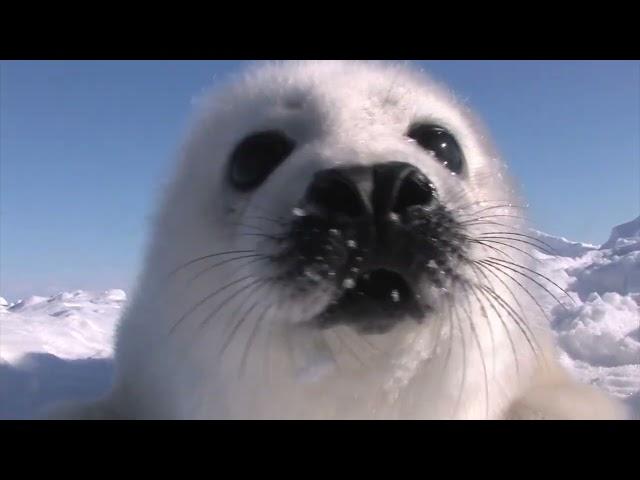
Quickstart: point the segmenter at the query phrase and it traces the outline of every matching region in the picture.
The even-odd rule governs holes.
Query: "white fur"
[[[447,90],[421,74],[397,64],[319,61],[261,65],[211,96],[203,104],[155,223],[152,240],[137,292],[119,327],[116,354],[117,375],[113,392],[91,411],[84,407],[69,416],[144,418],[533,418],[572,417],[563,404],[556,416],[552,408],[560,403],[544,395],[546,371],[558,371],[545,319],[532,301],[513,286],[543,355],[534,355],[522,330],[503,312],[503,322],[490,307],[461,290],[456,292],[456,313],[451,324],[444,302],[440,311],[420,325],[407,321],[387,334],[363,336],[344,326],[324,332],[306,328],[305,321],[328,305],[329,293],[321,290],[299,296],[283,286],[241,292],[234,298],[230,296],[251,281],[240,281],[202,305],[171,331],[178,319],[209,294],[244,275],[270,275],[268,262],[228,262],[188,283],[194,274],[228,256],[196,263],[171,276],[167,273],[196,257],[227,250],[272,251],[274,245],[261,237],[242,235],[250,231],[237,223],[251,224],[270,232],[276,226],[255,216],[281,216],[288,219],[315,171],[340,164],[367,164],[398,159],[420,167],[434,183],[443,202],[453,208],[480,201],[518,202],[505,170],[478,121]],[[226,184],[225,166],[233,146],[250,132],[280,128],[297,141],[296,151],[254,192],[239,195]],[[467,157],[468,176],[454,176],[404,135],[414,120],[433,121],[446,127],[456,136]],[[595,392],[602,406],[592,417],[617,417],[621,415],[612,402]],[[261,302],[250,312],[223,356],[219,354],[235,323],[256,301]],[[534,269],[528,257],[513,249],[511,258]],[[476,259],[496,254],[477,245],[471,250]],[[491,286],[505,298],[512,299],[508,290],[496,280]],[[475,235],[491,227],[474,225],[469,231]],[[516,221],[506,217],[502,220],[517,229]],[[491,213],[514,214],[509,207]],[[202,322],[217,309],[221,309],[202,327]],[[460,273],[473,279],[473,272],[464,270]],[[277,297],[282,302],[266,310]],[[266,312],[255,330],[258,315]],[[571,391],[570,381],[561,381]]]

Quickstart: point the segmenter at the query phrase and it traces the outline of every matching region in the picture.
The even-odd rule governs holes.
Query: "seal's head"
[[[174,373],[183,390],[186,378],[217,391],[239,372],[253,370],[247,389],[267,380],[278,385],[281,398],[268,400],[263,391],[257,396],[273,409],[287,399],[289,411],[306,404],[305,416],[326,413],[307,398],[293,402],[290,366],[296,371],[307,371],[326,361],[340,367],[354,342],[371,344],[377,366],[358,376],[359,385],[378,385],[400,374],[394,359],[433,379],[420,365],[432,347],[443,346],[442,360],[453,368],[461,360],[465,364],[452,378],[452,390],[459,389],[459,375],[476,344],[482,352],[482,368],[490,337],[493,347],[508,338],[515,353],[520,339],[534,345],[508,290],[510,261],[526,268],[528,246],[517,230],[512,189],[505,171],[478,121],[450,92],[422,74],[403,65],[372,62],[319,61],[263,64],[206,98],[182,152],[182,158],[160,212],[140,289],[119,334],[120,356],[133,355],[155,370]],[[335,391],[364,391],[351,381],[348,388],[335,387]],[[272,377],[254,370],[270,367]],[[272,369],[270,357],[283,361]],[[217,405],[230,405],[223,398]]]
[[[449,92],[421,74],[397,64],[320,61],[261,65],[207,99],[181,155],[182,160],[158,216],[140,287],[121,324],[117,344],[117,378],[112,407],[136,418],[500,418],[534,376],[538,358],[551,349],[539,348],[548,329],[534,325],[542,306],[536,299],[536,288],[549,292],[548,280],[530,264],[530,248],[541,243],[522,230],[506,173],[477,121]],[[555,385],[556,376],[538,381]]]
[[[504,204],[511,198],[495,155],[468,111],[448,92],[424,76],[399,65],[350,62],[296,62],[263,67],[209,99],[185,154],[187,164],[177,185],[179,202],[170,201],[174,222],[191,224],[171,226],[175,235],[189,236],[188,241],[168,242],[177,264],[210,255],[202,265],[205,271],[194,280],[202,286],[213,279],[238,280],[244,300],[268,296],[280,321],[305,322],[321,328],[343,323],[362,333],[385,333],[403,321],[428,322],[463,273],[473,245],[469,241],[471,215],[497,200]],[[218,267],[230,266],[236,277],[219,276]]]

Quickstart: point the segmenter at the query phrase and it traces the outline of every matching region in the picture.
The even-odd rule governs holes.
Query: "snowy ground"
[[[557,306],[552,311],[552,325],[562,352],[562,361],[579,380],[597,385],[626,402],[640,418],[640,216],[631,222],[614,228],[610,239],[600,247],[570,241],[534,231],[537,237],[553,248],[555,256],[537,254],[546,273],[552,275],[556,282],[570,292],[575,302],[564,308]],[[62,293],[52,297],[32,297],[10,304],[0,297],[0,419],[15,418],[30,418],[49,405],[70,398],[81,399],[95,397],[108,388],[112,377],[113,337],[117,320],[126,301],[126,294],[120,290],[110,290],[99,294],[82,291]]]

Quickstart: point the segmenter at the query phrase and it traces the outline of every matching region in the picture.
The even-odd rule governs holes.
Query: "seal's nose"
[[[314,213],[328,219],[338,218],[354,220],[370,216],[372,212],[371,198],[374,180],[373,171],[370,167],[352,166],[327,169],[316,173],[306,193],[306,204],[314,209]]]
[[[389,162],[374,166],[375,186],[373,193],[372,202],[377,217],[385,216],[391,213],[402,215],[412,206],[428,206],[434,198],[434,187],[425,175],[413,165],[402,162]]]
[[[414,205],[427,206],[434,198],[434,189],[427,177],[414,166],[403,162],[388,162],[369,167],[365,166],[353,166],[333,168],[320,171],[315,176],[306,193],[306,204],[312,207],[315,214],[328,219],[356,220],[368,218],[374,224],[379,219],[388,217],[390,213],[401,215]]]
[[[425,266],[436,254],[430,237],[441,235],[433,229],[434,220],[431,215],[437,202],[435,189],[426,176],[417,168],[410,164],[401,162],[389,162],[368,166],[345,166],[320,171],[312,179],[299,209],[295,209],[291,232],[292,246],[303,278],[316,282],[324,276],[340,292],[329,307],[317,318],[321,327],[343,322],[363,331],[383,333],[405,318],[422,319],[427,308],[413,287],[425,279]]]

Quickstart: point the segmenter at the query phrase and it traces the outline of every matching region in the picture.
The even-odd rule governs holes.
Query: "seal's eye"
[[[407,136],[417,142],[421,147],[434,153],[435,157],[453,173],[458,174],[462,171],[464,164],[464,156],[462,150],[452,134],[440,126],[427,124],[414,124],[409,129]]]
[[[252,134],[242,140],[235,148],[231,156],[228,174],[231,184],[239,190],[245,191],[253,189],[260,185],[290,154],[295,146],[294,142],[281,132],[277,131],[265,131]]]

